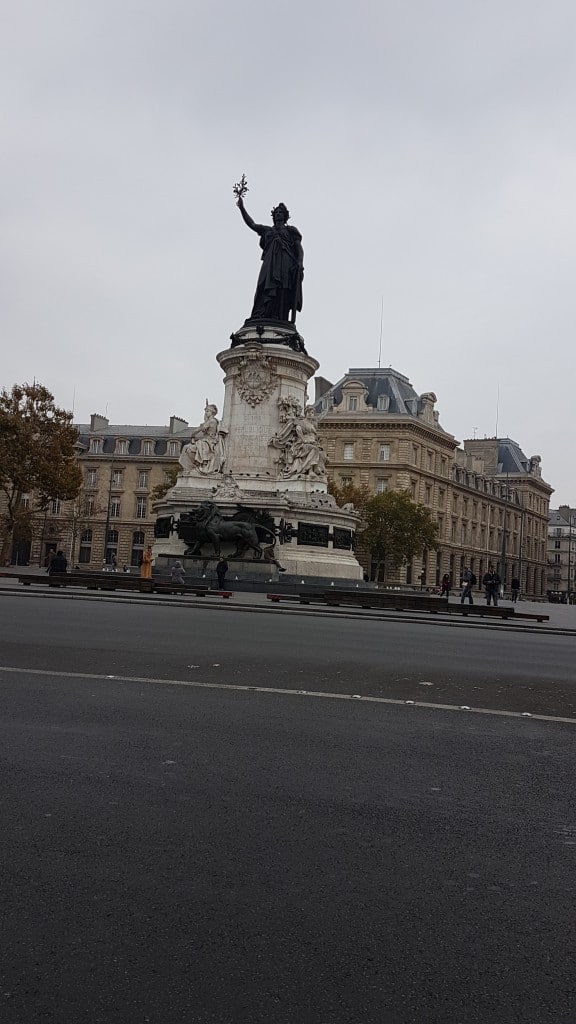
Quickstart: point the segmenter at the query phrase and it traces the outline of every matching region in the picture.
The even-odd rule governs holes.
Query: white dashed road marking
[[[127,683],[152,684],[193,688],[291,696],[304,696],[309,698],[348,701],[356,701],[402,707],[407,706],[438,711],[454,712],[512,718],[516,718],[576,725],[576,717],[566,717],[533,713],[522,711],[503,710],[411,700],[309,690],[298,690],[287,688],[178,679],[149,677],[136,677],[95,673],[66,672],[7,666],[0,666],[0,672],[42,677],[85,680],[113,680],[121,684]]]

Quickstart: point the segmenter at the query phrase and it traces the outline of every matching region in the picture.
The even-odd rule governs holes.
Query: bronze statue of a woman
[[[262,265],[257,284],[250,320],[270,320],[295,323],[296,315],[302,308],[303,252],[301,235],[297,228],[288,225],[289,212],[282,202],[272,210],[273,226],[257,225],[245,209],[242,194],[238,194],[237,205],[245,222],[249,228],[259,234],[262,253]]]

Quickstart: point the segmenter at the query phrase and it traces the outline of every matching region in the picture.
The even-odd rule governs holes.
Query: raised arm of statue
[[[244,206],[243,200],[239,198],[236,204],[240,211],[242,217],[247,226],[252,230],[259,234],[263,233],[266,228],[262,225],[256,224],[247,212]]]

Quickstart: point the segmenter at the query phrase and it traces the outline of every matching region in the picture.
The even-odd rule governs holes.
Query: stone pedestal
[[[311,414],[307,413],[307,382],[319,368],[319,363],[305,352],[304,343],[291,324],[246,324],[233,338],[232,347],[216,355],[224,374],[224,406],[218,428],[220,457],[213,461],[218,470],[205,473],[192,466],[182,471],[175,486],[155,506],[159,519],[154,554],[165,563],[190,549],[177,531],[181,515],[214,505],[225,519],[245,517],[268,525],[258,527],[260,541],[268,556],[276,559],[288,573],[307,578],[316,576],[355,580],[362,580],[362,570],[354,555],[356,516],[350,509],[340,509],[327,491],[326,468]],[[255,565],[251,555],[231,561],[235,545],[221,546],[230,564],[230,571],[241,576],[243,566]],[[210,554],[209,542],[202,547],[202,557]]]

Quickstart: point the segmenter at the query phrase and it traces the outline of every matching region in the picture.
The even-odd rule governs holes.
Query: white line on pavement
[[[309,690],[298,690],[289,688],[271,687],[151,677],[129,677],[112,674],[67,672],[36,669],[0,665],[0,672],[55,678],[114,681],[120,683],[158,684],[162,685],[252,693],[277,694],[362,702],[424,709],[496,716],[576,725],[576,718],[540,714],[518,711],[494,709],[409,700]]]

